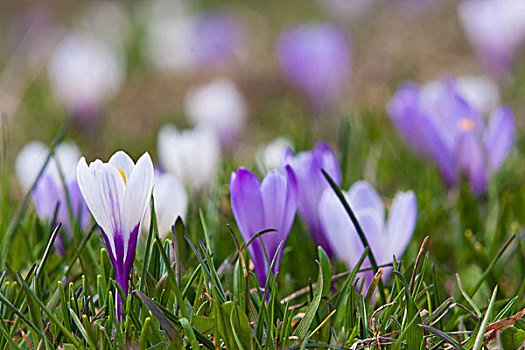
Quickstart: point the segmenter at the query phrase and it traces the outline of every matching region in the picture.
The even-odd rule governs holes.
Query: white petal
[[[28,191],[32,184],[35,180],[45,161],[45,160],[49,153],[49,149],[42,142],[36,141],[31,141],[23,147],[17,156],[15,164],[15,171],[20,184],[24,191]]]
[[[75,175],[75,169],[81,156],[80,150],[77,145],[73,142],[63,142],[56,147],[54,154],[55,154],[54,158],[56,162],[60,165],[62,171],[67,180],[69,180],[72,174]]]
[[[110,245],[113,255],[116,256],[113,236],[118,233],[122,233],[122,205],[124,197],[124,190],[125,186],[121,175],[116,168],[109,164],[104,164],[98,159],[88,167],[83,156],[77,166],[77,178],[79,187],[88,208],[98,224],[109,238]]]
[[[118,151],[112,155],[108,162],[108,163],[113,165],[115,168],[120,169],[123,171],[126,177],[126,181],[128,180],[131,174],[133,169],[135,166],[135,164],[131,158],[123,151]]]
[[[150,201],[153,186],[154,170],[152,161],[148,153],[146,151],[139,159],[129,178],[125,189],[123,207],[123,224],[124,252],[127,254],[129,235],[132,231],[140,222]]]
[[[158,224],[160,234],[165,235],[171,231],[171,227],[179,216],[184,220],[186,216],[188,203],[188,196],[182,183],[173,174],[165,173],[155,177],[153,193]]]

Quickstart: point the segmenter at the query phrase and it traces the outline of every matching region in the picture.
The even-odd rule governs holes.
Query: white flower
[[[71,235],[73,229],[65,189],[67,189],[73,217],[80,220],[78,225],[85,230],[91,221],[85,204],[81,197],[76,179],[75,167],[80,157],[80,151],[73,142],[59,144],[55,149],[54,153],[33,191],[33,201],[38,217],[43,220],[52,220],[58,207],[55,224],[62,223],[67,234]],[[49,153],[48,147],[39,141],[32,141],[21,150],[16,159],[15,169],[20,184],[24,191],[29,191],[43,166]],[[61,241],[56,240],[57,248],[63,253]],[[64,177],[64,184],[61,178],[59,167]]]
[[[43,143],[39,141],[32,141],[25,145],[16,158],[15,169],[17,177],[23,190],[26,191],[31,187],[42,167],[49,153],[49,148]],[[74,170],[80,157],[80,151],[74,142],[65,142],[58,145],[55,149],[54,156],[50,161],[45,172],[49,173],[59,184],[61,182],[57,164],[59,164],[66,180],[75,176]]]
[[[271,142],[265,146],[260,148],[256,153],[255,158],[257,165],[262,172],[266,172],[270,170],[275,169],[281,168],[283,163],[284,155],[287,149],[294,149],[291,141],[286,138],[282,137],[278,137]]]
[[[81,193],[91,213],[102,231],[116,274],[116,280],[127,294],[129,275],[134,261],[140,224],[150,200],[153,186],[154,171],[152,162],[148,153],[144,153],[135,164],[131,158],[123,151],[118,151],[105,163],[98,159],[88,165],[83,156],[77,164],[77,178]]]
[[[90,37],[79,34],[71,34],[63,39],[59,44],[52,58],[48,68],[48,74],[52,89],[56,98],[66,109],[70,114],[91,114],[99,110],[118,93],[124,77],[124,65],[118,54],[107,45]]]
[[[212,129],[200,127],[189,130],[179,131],[172,125],[165,125],[160,130],[158,136],[158,153],[161,164],[165,170],[172,173],[195,190],[199,190],[213,182],[215,179],[221,157],[220,143],[216,134]]]
[[[185,110],[189,120],[195,125],[204,125],[212,128],[217,132],[223,143],[228,143],[234,140],[243,127],[246,119],[248,110],[246,100],[233,81],[228,78],[217,78],[208,84],[189,91],[185,99]]]
[[[155,173],[153,193],[157,223],[160,235],[164,237],[171,231],[171,227],[175,222],[179,216],[185,221],[188,207],[188,196],[184,186],[176,176],[170,173]],[[143,230],[149,230],[151,210],[148,206],[143,223]]]

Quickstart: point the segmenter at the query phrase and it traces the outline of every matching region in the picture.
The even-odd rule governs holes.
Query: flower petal
[[[188,203],[188,196],[183,185],[177,177],[169,173],[160,174],[155,176],[153,195],[155,202],[155,208],[157,216],[157,220],[160,234],[164,236],[171,231],[171,227],[179,216],[184,220],[186,216]],[[149,223],[149,218],[146,214],[145,218]]]
[[[88,167],[84,157],[82,157],[77,166],[77,179],[80,190],[89,209],[96,221],[103,231],[110,239],[108,239],[113,256],[117,256],[114,239],[116,235],[122,235],[122,210],[121,206],[123,202],[125,186],[121,175],[116,168],[109,164],[104,164],[98,159]]]
[[[352,268],[356,263],[364,250],[354,227],[343,206],[336,195],[331,188],[327,188],[324,192],[319,203],[319,217],[324,234],[332,249],[336,257],[344,261],[348,268]]]
[[[387,235],[386,239],[388,243],[386,246],[386,254],[390,259],[394,254],[399,259],[410,242],[416,224],[417,212],[417,200],[413,191],[408,191],[406,192],[398,192],[394,198],[389,213],[387,224]]]
[[[464,131],[459,135],[459,139],[457,145],[457,156],[459,167],[468,173],[471,188],[474,193],[479,194],[483,193],[486,189],[488,184],[488,177],[486,164],[480,143],[473,131]]]
[[[42,142],[36,141],[31,141],[23,147],[17,156],[15,166],[16,174],[21,186],[24,191],[28,191],[35,180],[45,161],[45,160],[49,153],[49,149]]]
[[[125,152],[121,151],[118,151],[112,155],[108,162],[108,163],[112,165],[117,169],[121,169],[126,177],[126,181],[128,181],[135,165],[133,161]]]
[[[144,215],[146,208],[149,204],[153,187],[154,171],[152,160],[147,152],[140,157],[131,173],[126,186],[124,194],[123,211],[122,232],[124,240],[124,250],[127,255],[128,249],[128,242],[131,234],[140,223]]]
[[[357,212],[367,209],[371,209],[377,212],[378,216],[384,221],[385,216],[385,212],[384,205],[379,195],[375,189],[365,180],[355,182],[349,190],[349,202],[351,209]]]
[[[484,143],[487,154],[489,165],[492,171],[497,171],[501,166],[505,160],[513,144],[515,131],[515,120],[512,111],[507,107],[500,107],[494,111],[491,117],[490,122],[483,138]]]
[[[260,185],[259,181],[255,175],[246,169],[240,168],[237,172],[233,174],[230,182],[231,200],[232,210],[244,240],[247,242],[252,236],[265,228],[264,211],[264,206],[260,191]]]

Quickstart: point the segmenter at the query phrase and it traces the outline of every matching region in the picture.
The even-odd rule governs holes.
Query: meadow
[[[0,349],[525,349],[525,188],[523,116],[525,103],[525,5],[511,0],[390,0],[251,2],[224,0],[213,3],[157,0],[149,2],[0,2],[0,109],[1,115],[0,230]]]

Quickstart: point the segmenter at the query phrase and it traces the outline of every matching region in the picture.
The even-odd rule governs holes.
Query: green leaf
[[[499,334],[499,340],[502,350],[514,350],[522,347],[525,341],[525,331],[512,326],[502,330]]]
[[[475,343],[473,347],[473,350],[479,350],[482,348],[485,331],[489,322],[496,297],[498,289],[498,286],[496,286],[493,291],[492,295],[480,328],[475,339],[476,339]]]
[[[230,322],[232,329],[233,335],[239,349],[245,349],[249,350],[253,349],[253,334],[248,317],[240,308],[237,304],[232,307],[230,318]]]
[[[332,279],[332,266],[330,260],[328,256],[321,246],[318,246],[318,254],[321,270],[322,268],[323,280],[323,284],[322,297],[328,297],[330,291]]]
[[[293,340],[291,345],[298,345],[300,340],[304,339],[307,335],[311,324],[313,321],[319,307],[322,296],[323,288],[323,271],[320,265],[319,268],[319,272],[317,284],[314,292],[314,296],[310,303],[310,304],[306,311],[304,316],[298,325],[293,334],[293,336],[296,336],[297,338]]]
[[[168,336],[170,340],[174,340],[177,335],[177,331],[175,327],[171,322],[164,314],[156,304],[156,303],[144,294],[138,290],[131,292],[138,296],[141,301],[143,302],[160,324]]]

